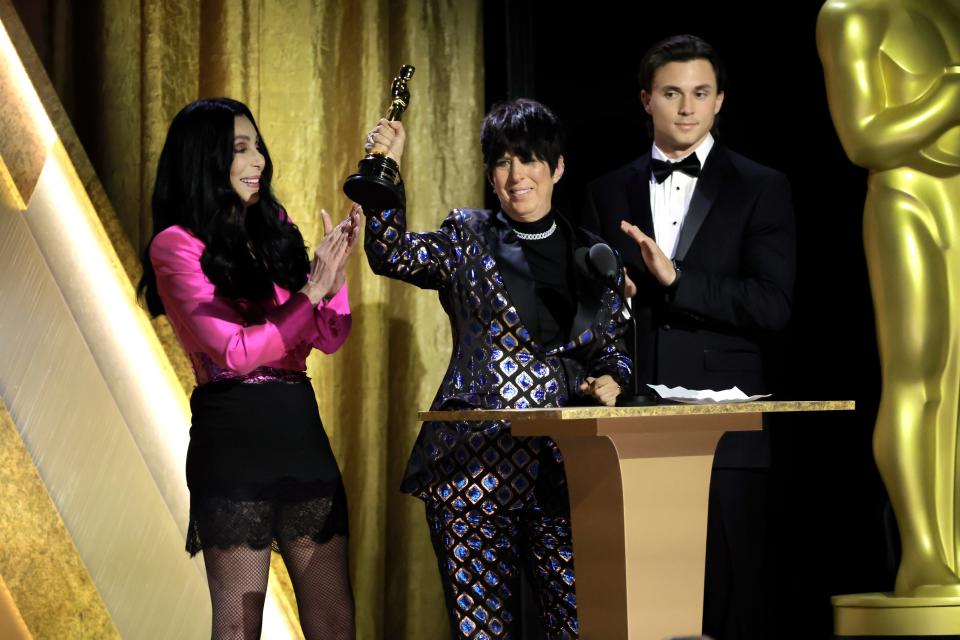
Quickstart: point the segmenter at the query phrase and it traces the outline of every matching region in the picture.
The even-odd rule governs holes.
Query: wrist
[[[320,300],[315,291],[315,288],[308,284],[301,288],[299,292],[306,296],[311,304],[315,306],[315,305],[319,304]]]
[[[345,271],[339,271],[330,289],[323,297],[324,301],[329,301],[337,295],[346,283],[346,276]]]
[[[675,292],[679,285],[681,277],[682,271],[679,264],[676,260],[672,260],[671,263],[673,267],[674,273],[674,279],[664,286],[667,292],[671,293]]]

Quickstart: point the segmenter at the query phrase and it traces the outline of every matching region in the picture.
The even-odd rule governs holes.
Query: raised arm
[[[367,217],[364,248],[371,269],[377,274],[405,281],[425,289],[440,289],[451,279],[453,268],[453,246],[458,238],[452,214],[439,231],[422,233],[408,232],[405,207],[384,211],[363,211]],[[405,142],[405,130],[400,122],[381,119],[366,137],[365,149],[369,152],[382,153],[394,159],[400,166]],[[400,192],[405,196],[402,183]]]
[[[324,229],[324,239],[317,248],[311,268],[311,276],[306,286],[311,286],[311,282],[315,282],[313,276],[321,263],[330,261],[324,243],[331,242],[335,247],[338,240],[343,242],[342,255],[337,256],[332,265],[334,269],[333,282],[326,295],[318,300],[315,307],[316,336],[312,343],[314,347],[328,354],[335,352],[345,341],[352,325],[352,319],[349,302],[345,268],[348,259],[358,241],[361,210],[355,203],[344,220],[334,227],[329,215],[325,210],[321,210],[321,217]],[[334,236],[338,233],[342,233],[341,239]]]

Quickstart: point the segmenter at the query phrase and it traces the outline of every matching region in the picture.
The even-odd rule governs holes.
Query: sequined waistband
[[[245,384],[261,384],[271,382],[278,382],[294,384],[310,381],[305,371],[284,369],[262,366],[242,375],[219,366],[207,355],[203,353],[191,353],[190,357],[198,386],[223,381],[233,381]]]

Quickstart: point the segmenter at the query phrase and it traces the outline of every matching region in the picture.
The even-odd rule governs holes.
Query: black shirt
[[[533,340],[546,347],[552,347],[569,341],[569,334],[576,311],[576,296],[570,271],[571,239],[566,225],[552,212],[535,222],[518,222],[506,216],[514,231],[526,234],[536,234],[546,232],[555,224],[556,228],[546,239],[526,240],[518,237],[535,284],[536,307],[538,311],[538,320],[527,324]]]

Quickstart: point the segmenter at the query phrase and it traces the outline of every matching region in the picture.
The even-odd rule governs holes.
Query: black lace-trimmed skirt
[[[197,387],[191,396],[192,424],[186,467],[187,484],[190,490],[190,520],[185,549],[192,555],[208,547],[227,548],[238,544],[261,550],[278,540],[308,537],[323,543],[336,534],[347,535],[346,500],[340,473],[321,422],[313,390],[309,381],[291,383],[272,381],[254,384],[222,380]]]

